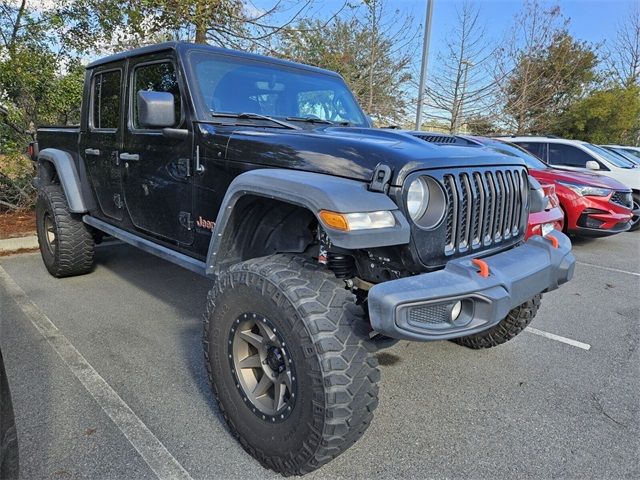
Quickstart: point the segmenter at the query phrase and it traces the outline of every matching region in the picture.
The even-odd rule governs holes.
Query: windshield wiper
[[[291,121],[297,121],[310,123],[325,124],[344,126],[348,126],[352,124],[347,121],[332,121],[315,117],[298,117],[293,116],[289,117],[286,117],[286,120]]]
[[[280,120],[264,115],[253,113],[248,112],[240,113],[232,113],[212,112],[210,116],[216,117],[246,119],[262,120],[271,122],[281,126],[289,129],[300,130],[301,128],[290,123]]]

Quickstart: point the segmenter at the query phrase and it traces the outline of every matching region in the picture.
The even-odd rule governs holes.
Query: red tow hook
[[[481,277],[486,278],[488,277],[490,272],[488,264],[483,260],[479,259],[472,259],[471,262],[479,268],[479,272],[478,273]]]
[[[547,236],[543,237],[549,240],[554,248],[559,248],[559,242],[557,238],[550,234],[547,234]]]

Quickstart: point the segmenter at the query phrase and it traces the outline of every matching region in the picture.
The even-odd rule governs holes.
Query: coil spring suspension
[[[349,255],[338,254],[329,252],[327,256],[327,267],[334,273],[337,278],[350,278],[355,276],[355,261],[353,257]]]

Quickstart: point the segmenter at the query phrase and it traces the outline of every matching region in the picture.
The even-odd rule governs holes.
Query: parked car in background
[[[474,136],[456,135],[457,144],[480,147],[507,155],[517,156],[526,162],[530,174],[542,184],[553,184],[564,215],[564,231],[570,234],[597,237],[607,236],[626,231],[634,226],[629,222],[632,218],[631,206],[632,202],[631,190],[620,182],[596,173],[587,171],[583,172],[552,168],[524,149],[503,139]]]
[[[583,172],[596,171],[601,174],[613,178],[632,190],[632,204],[633,216],[631,230],[637,230],[640,226],[640,169],[633,163],[601,147],[583,141],[562,139],[553,137],[539,137],[511,136],[501,138],[524,148],[551,166],[569,170]],[[625,200],[621,197],[624,206]]]
[[[627,147],[616,145],[599,145],[608,150],[618,154],[622,156],[631,162],[639,166],[640,166],[640,148],[636,147]]]
[[[525,239],[535,235],[546,236],[554,230],[563,231],[564,221],[564,213],[560,206],[559,200],[555,190],[555,185],[550,184],[541,184],[547,201],[546,208],[539,212],[533,212],[529,214],[528,221],[528,227]]]

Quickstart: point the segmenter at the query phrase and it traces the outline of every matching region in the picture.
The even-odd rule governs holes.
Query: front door
[[[92,77],[87,135],[83,136],[80,151],[84,158],[101,212],[107,217],[117,220],[123,220],[123,199],[120,168],[118,156],[122,141],[122,117],[123,103],[122,98],[124,70],[124,64],[120,62],[94,71]]]
[[[175,61],[168,53],[130,60],[129,66],[127,124],[125,132],[123,149],[119,156],[123,173],[123,187],[127,211],[135,228],[143,232],[176,244],[189,245],[193,242],[194,232],[192,213],[192,154],[191,137],[184,139],[166,138],[160,128],[149,128],[140,124],[138,117],[137,93],[142,90],[173,93],[175,105],[175,128],[187,128],[184,112],[184,100]]]

